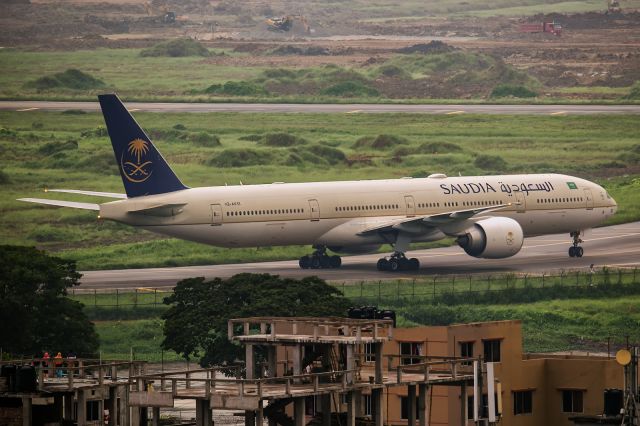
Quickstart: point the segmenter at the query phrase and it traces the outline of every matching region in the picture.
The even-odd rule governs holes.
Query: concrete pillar
[[[78,426],[84,426],[86,423],[86,398],[85,393],[83,389],[77,389],[77,417],[76,421]]]
[[[466,384],[462,384],[461,386],[460,407],[460,412],[461,420],[460,424],[461,426],[465,426],[467,423],[467,419],[468,415],[467,410],[468,409],[467,402],[467,388]]]
[[[372,389],[372,402],[374,410],[374,426],[383,426],[384,422],[384,413],[383,392],[383,388]]]
[[[131,426],[130,417],[130,409],[128,405],[129,390],[129,386],[125,386],[121,388],[120,395],[119,421],[119,426]]]
[[[248,343],[245,347],[245,353],[246,379],[251,380],[255,378],[255,371],[254,354],[253,345]]]
[[[196,426],[211,426],[212,422],[212,414],[211,409],[210,400],[206,399],[196,399]]]
[[[408,399],[407,403],[408,413],[408,426],[416,426],[416,385],[408,385]]]
[[[306,422],[305,421],[305,397],[298,397],[294,399],[294,426],[304,426]]]
[[[382,344],[383,343],[379,342],[374,344],[375,348],[375,383],[381,384],[383,380],[382,367],[383,363],[382,350]]]
[[[258,409],[256,411],[256,426],[263,426],[264,422],[263,402],[261,401],[260,400]],[[211,425],[206,425],[209,426]]]
[[[347,393],[347,398],[346,396],[347,404],[347,426],[355,426],[356,422],[356,403],[355,399],[357,394],[353,391]]]
[[[321,402],[322,422],[322,426],[331,426],[331,394],[327,394],[325,395],[321,395]]]
[[[355,409],[355,416],[358,417],[362,417],[364,416],[363,399],[362,392],[354,389],[353,393],[353,397]]]
[[[63,419],[69,421],[73,420],[73,409],[74,395],[71,393],[65,393],[63,399]]]
[[[118,421],[117,404],[117,387],[109,387],[109,398],[105,401],[106,407],[105,407],[109,412],[109,422],[108,426],[116,426]]]
[[[23,426],[32,426],[33,422],[32,413],[32,401],[31,397],[23,397],[22,400],[22,410],[23,422]]]
[[[159,426],[160,422],[160,408],[158,407],[153,407],[152,410],[152,426]]]
[[[293,374],[296,375],[302,374],[302,355],[301,344],[297,344],[293,347],[292,351],[293,361],[292,359],[293,367]]]
[[[426,426],[428,417],[427,409],[427,405],[426,400],[427,402],[428,384],[419,384],[418,401],[418,407],[419,415],[418,413],[419,426]]]
[[[354,353],[355,345],[351,344],[348,344],[346,350],[346,355],[345,366],[346,370],[351,370],[355,369],[355,362]],[[347,383],[352,385],[353,381],[353,373],[348,373],[347,376]]]

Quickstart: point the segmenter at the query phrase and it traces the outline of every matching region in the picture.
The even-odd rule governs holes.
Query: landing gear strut
[[[394,272],[402,270],[407,270],[414,271],[419,269],[420,263],[418,259],[414,258],[406,258],[405,254],[401,252],[396,252],[390,256],[379,259],[377,263],[377,269],[380,271],[389,271]]]
[[[583,248],[579,245],[584,241],[580,238],[581,232],[579,231],[574,231],[570,233],[570,235],[573,239],[573,245],[570,247],[568,252],[570,257],[577,257],[579,258],[583,256],[584,252]]]
[[[322,246],[314,246],[315,251],[310,255],[305,255],[299,259],[299,266],[303,269],[320,269],[339,268],[341,265],[341,257],[336,255],[330,256],[326,254],[326,247]]]

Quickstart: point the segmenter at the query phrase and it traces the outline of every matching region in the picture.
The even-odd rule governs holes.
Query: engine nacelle
[[[498,217],[493,217],[476,222],[473,226],[464,231],[466,232],[457,238],[457,243],[471,256],[479,258],[497,259],[513,256],[519,252],[523,244],[524,238],[522,229],[518,222],[510,218]]]
[[[328,248],[332,251],[336,253],[347,254],[367,254],[374,253],[380,248],[381,244],[366,244],[368,245],[344,246],[329,246]]]

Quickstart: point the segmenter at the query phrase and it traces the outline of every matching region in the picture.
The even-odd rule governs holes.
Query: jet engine
[[[512,256],[519,252],[523,244],[524,238],[522,229],[518,222],[510,218],[500,217],[493,217],[476,222],[473,226],[465,230],[463,235],[458,236],[457,243],[471,256],[479,258],[498,259]]]
[[[327,246],[330,250],[336,253],[347,254],[367,254],[376,252],[380,248],[380,244],[369,244],[365,245],[345,246]]]

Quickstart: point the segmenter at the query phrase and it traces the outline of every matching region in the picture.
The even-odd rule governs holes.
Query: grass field
[[[261,183],[386,178],[427,175],[436,172],[467,175],[506,173],[558,172],[594,179],[604,185],[619,203],[619,211],[610,224],[640,219],[640,181],[635,175],[640,156],[639,134],[640,126],[636,116],[488,116],[476,115],[438,116],[409,114],[174,114],[135,113],[136,118],[149,133],[182,180],[189,186],[252,184]],[[16,198],[42,195],[43,186],[115,192],[124,192],[100,115],[47,112],[0,112],[0,212],[1,216],[0,239],[8,244],[33,244],[77,261],[80,269],[180,265],[294,258],[307,251],[301,247],[228,250],[164,238],[114,223],[97,221],[94,213],[69,209],[59,209],[16,202]],[[376,149],[357,141],[364,137],[374,138],[383,133],[399,138],[385,147]],[[269,146],[266,136],[279,133],[298,138],[294,147]],[[475,162],[480,153],[498,156],[504,160],[499,169]],[[56,198],[102,202],[106,200],[55,194]],[[248,163],[241,154],[248,152],[255,154]],[[220,139],[220,146],[212,143],[214,134]],[[225,167],[230,159],[239,166]]]

